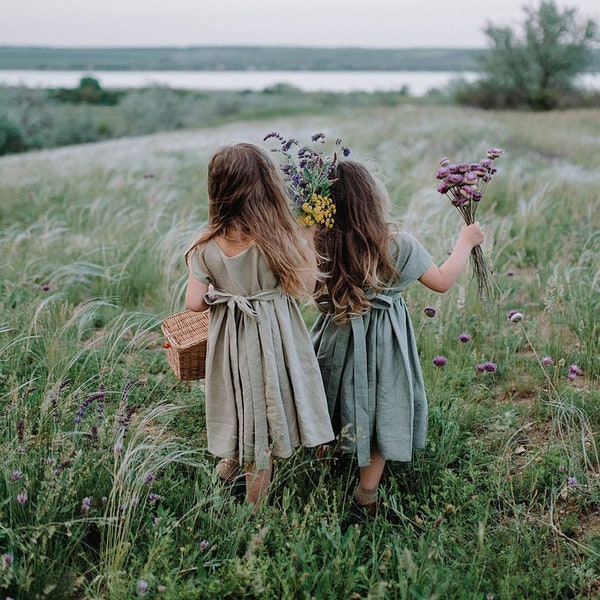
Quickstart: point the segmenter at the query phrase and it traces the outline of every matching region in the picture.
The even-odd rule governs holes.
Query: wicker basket
[[[167,359],[177,378],[185,381],[201,379],[205,379],[205,365],[209,319],[209,311],[197,312],[187,310],[165,318],[162,324],[162,328],[166,341],[164,346],[167,350]]]

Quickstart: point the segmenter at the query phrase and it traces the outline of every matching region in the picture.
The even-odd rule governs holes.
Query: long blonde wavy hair
[[[387,220],[390,205],[389,197],[382,183],[373,177],[365,165],[352,160],[343,160],[338,163],[332,175],[334,182],[329,193],[336,207],[335,220],[332,229],[320,229],[315,238],[315,247],[321,259],[320,269],[324,276],[317,284],[315,295],[317,304],[322,311],[333,314],[335,323],[342,326],[355,316],[364,314],[372,308],[367,296],[368,291],[382,292],[393,277],[398,274],[390,252],[390,236],[393,228]]]
[[[220,147],[213,155],[208,166],[208,185],[209,213],[208,226],[194,241],[185,253],[186,265],[193,249],[206,243],[217,235],[227,236],[233,232],[254,242],[284,289],[295,297],[307,297],[312,290],[306,290],[303,277],[317,275],[315,254],[308,244],[300,226],[291,212],[282,173],[267,151],[249,142]]]

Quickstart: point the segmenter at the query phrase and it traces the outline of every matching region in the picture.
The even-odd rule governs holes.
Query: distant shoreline
[[[74,48],[36,46],[0,46],[0,70],[36,70],[171,71],[351,71],[478,71],[479,59],[487,51],[483,49],[437,48],[392,48],[380,49],[349,47],[321,48],[275,46],[271,47],[253,46],[146,47]]]

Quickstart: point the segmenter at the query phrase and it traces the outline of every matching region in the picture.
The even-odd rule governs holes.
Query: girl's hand
[[[483,242],[485,237],[482,229],[479,224],[479,221],[469,225],[463,225],[461,233],[461,239],[468,243],[472,248],[479,245]]]

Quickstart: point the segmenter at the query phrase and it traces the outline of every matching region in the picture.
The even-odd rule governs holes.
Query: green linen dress
[[[371,444],[376,443],[384,459],[408,462],[412,459],[413,449],[425,447],[427,427],[427,403],[414,332],[409,314],[401,293],[411,283],[418,279],[432,263],[432,257],[414,237],[406,233],[401,233],[390,242],[390,251],[399,275],[388,286],[384,292],[370,295],[372,309],[366,314],[353,318],[341,328],[334,322],[332,314],[322,314],[310,331],[322,374],[335,433],[339,435],[341,449],[346,452],[356,452],[359,467],[370,465]]]
[[[282,289],[257,247],[253,245],[232,258],[225,255],[213,239],[201,247],[196,248],[189,259],[190,272],[197,279],[213,286],[204,298],[211,307],[207,347],[205,395],[208,450],[218,457],[239,460],[240,464],[254,462],[259,470],[269,468],[271,455],[286,458],[300,445],[314,447],[334,439],[321,375],[308,332],[296,301]]]

